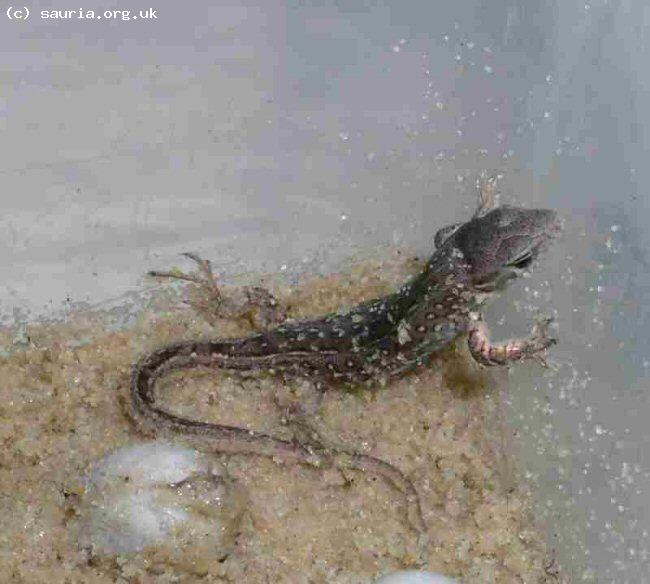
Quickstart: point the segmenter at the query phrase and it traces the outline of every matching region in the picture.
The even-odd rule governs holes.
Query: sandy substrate
[[[142,441],[125,414],[131,365],[145,352],[171,341],[202,336],[236,336],[251,331],[245,318],[221,319],[213,327],[181,302],[173,288],[165,288],[123,325],[114,313],[80,312],[57,324],[36,324],[0,333],[0,581],[44,583],[143,582],[366,583],[383,573],[414,566],[443,573],[469,583],[558,582],[530,509],[529,498],[519,486],[501,415],[501,391],[506,391],[504,373],[484,372],[470,360],[462,342],[444,352],[430,370],[417,372],[384,388],[326,392],[320,403],[304,384],[286,385],[273,378],[239,380],[217,372],[185,372],[168,377],[159,394],[169,409],[188,417],[223,422],[291,437],[295,431],[285,420],[286,408],[299,403],[314,411],[312,423],[329,440],[384,459],[402,470],[413,482],[421,498],[429,541],[424,548],[406,521],[401,494],[380,478],[354,471],[321,470],[250,456],[219,457],[245,503],[233,537],[223,550],[188,542],[182,549],[156,548],[135,554],[110,557],[93,555],[78,544],[84,501],[83,473],[97,460],[120,447]],[[396,251],[382,261],[368,261],[352,266],[341,275],[312,279],[295,288],[267,281],[293,318],[325,313],[389,291],[418,267]]]

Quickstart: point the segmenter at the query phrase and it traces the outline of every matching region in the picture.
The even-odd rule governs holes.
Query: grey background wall
[[[71,8],[44,1],[31,6],[29,20],[0,18],[0,247],[0,313],[6,323],[66,312],[80,302],[95,304],[142,289],[144,271],[179,263],[177,253],[193,249],[213,259],[222,275],[283,271],[288,275],[331,270],[355,250],[405,243],[425,252],[437,227],[467,216],[474,203],[473,180],[480,170],[506,170],[502,198],[519,204],[557,207],[567,219],[567,233],[536,275],[518,285],[490,311],[493,322],[507,314],[501,333],[520,331],[533,311],[556,309],[562,342],[554,353],[557,372],[518,367],[508,377],[513,434],[521,436],[524,471],[535,486],[551,542],[574,581],[649,582],[650,464],[644,448],[648,441],[648,257],[648,134],[650,130],[649,7],[633,1],[561,2],[468,1],[463,3],[395,2],[197,2],[156,7],[157,19],[42,19],[39,12]],[[100,5],[91,0],[83,10],[124,9],[111,0]],[[149,5],[128,6],[133,14]]]

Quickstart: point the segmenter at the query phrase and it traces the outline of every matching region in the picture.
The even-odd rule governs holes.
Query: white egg
[[[444,576],[438,573],[411,570],[396,572],[381,577],[373,584],[459,584],[457,581]]]
[[[85,478],[85,486],[81,509],[80,544],[94,555],[111,555],[140,552],[149,548],[169,548],[177,557],[185,542],[207,545],[213,549],[224,550],[229,547],[234,533],[242,515],[243,499],[233,491],[227,476],[211,464],[208,456],[191,449],[163,442],[150,442],[122,448],[106,456],[93,465]]]

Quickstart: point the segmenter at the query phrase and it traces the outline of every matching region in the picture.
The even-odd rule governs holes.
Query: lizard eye
[[[525,254],[519,258],[509,263],[508,265],[520,269],[524,269],[528,267],[532,264],[533,260],[533,254],[529,252],[529,253]]]
[[[456,232],[458,228],[463,224],[461,223],[457,223],[442,228],[437,231],[434,237],[434,243],[435,247],[439,249],[452,234]]]

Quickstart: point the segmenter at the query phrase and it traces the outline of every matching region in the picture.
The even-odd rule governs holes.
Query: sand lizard
[[[131,385],[132,413],[139,426],[155,434],[179,434],[219,453],[263,455],[315,465],[332,465],[377,473],[386,478],[405,495],[409,522],[420,532],[425,531],[418,495],[410,481],[395,467],[380,459],[351,451],[321,448],[238,427],[197,421],[174,415],[158,407],[155,396],[155,383],[161,376],[175,369],[203,366],[239,371],[264,370],[287,375],[305,376],[320,383],[336,380],[354,384],[389,378],[428,364],[435,353],[462,335],[466,335],[471,353],[483,365],[502,365],[528,358],[538,358],[556,340],[547,335],[549,320],[537,324],[530,337],[497,345],[490,343],[480,308],[492,294],[530,265],[541,249],[561,228],[557,214],[552,210],[518,208],[510,206],[494,207],[492,192],[494,182],[488,182],[477,210],[469,221],[440,229],[435,236],[436,249],[420,274],[392,294],[363,303],[344,313],[334,313],[314,320],[287,322],[267,331],[237,339],[214,339],[179,342],[165,346],[147,355],[134,367]],[[187,253],[203,266],[208,282],[218,294],[208,262]],[[157,273],[165,276],[190,278],[169,273]]]

